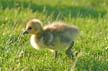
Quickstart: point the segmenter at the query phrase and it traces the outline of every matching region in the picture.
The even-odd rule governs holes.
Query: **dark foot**
[[[66,51],[66,55],[71,59],[73,59],[73,55],[71,50],[74,44],[74,41],[72,41],[69,47]]]
[[[54,54],[55,59],[56,59],[58,55],[58,51],[55,51]]]
[[[71,59],[73,59],[73,55],[71,50],[67,49],[69,50],[66,50],[66,55]]]

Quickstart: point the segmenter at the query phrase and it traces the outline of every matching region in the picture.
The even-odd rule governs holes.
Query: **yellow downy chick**
[[[38,50],[42,48],[48,48],[50,50],[55,52],[55,57],[57,57],[57,51],[59,51],[63,49],[66,49],[66,53],[70,59],[71,57],[72,59],[72,55],[71,48],[72,48],[74,44],[74,40],[76,36],[79,32],[78,28],[75,26],[73,26],[66,24],[65,23],[60,21],[56,22],[52,22],[52,23],[47,25],[43,27],[42,24],[43,23],[39,20],[37,19],[33,19],[29,21],[28,20],[25,31],[24,30],[23,34],[29,34],[27,33],[31,34],[31,38],[30,40],[31,44],[33,47],[34,48]]]

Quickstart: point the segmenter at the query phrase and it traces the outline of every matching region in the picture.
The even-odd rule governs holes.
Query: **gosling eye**
[[[29,27],[28,26],[28,30],[31,30],[33,28]]]

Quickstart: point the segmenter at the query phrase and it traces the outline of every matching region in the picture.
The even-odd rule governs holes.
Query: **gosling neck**
[[[40,37],[44,34],[44,30],[42,29],[38,32],[36,32],[31,35],[35,35],[35,37],[39,38]]]

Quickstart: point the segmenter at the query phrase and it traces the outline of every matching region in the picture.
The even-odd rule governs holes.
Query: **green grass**
[[[106,0],[65,0],[38,0],[0,0],[0,71],[68,71],[70,67],[71,69],[73,66],[73,71],[108,71],[108,1]],[[29,42],[29,37],[31,36],[24,36],[23,37],[22,32],[25,27],[26,22],[33,18],[37,18],[43,21],[44,25],[50,22],[57,20],[63,20],[68,23],[72,24],[72,23],[80,28],[80,34],[75,43],[75,45],[73,49],[73,53],[75,53],[81,51],[81,55],[80,53],[79,56],[75,56],[75,61],[70,61],[70,60],[65,54],[63,50],[55,61],[53,54],[51,54],[47,49],[38,51],[32,48]]]

